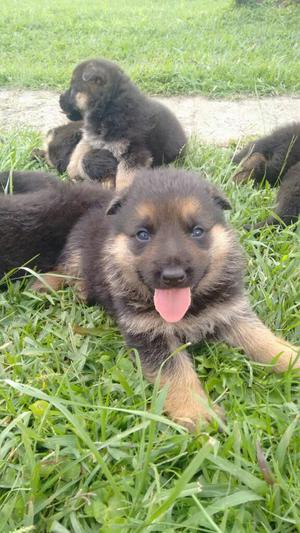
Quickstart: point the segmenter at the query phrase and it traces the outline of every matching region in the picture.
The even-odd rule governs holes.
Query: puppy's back
[[[235,164],[239,164],[245,157],[254,152],[258,152],[264,155],[267,159],[271,159],[275,155],[282,165],[284,159],[287,158],[288,160],[287,168],[293,165],[300,160],[300,123],[295,122],[274,130],[269,134],[256,140],[251,142],[234,156],[233,161]]]
[[[150,132],[147,141],[148,146],[153,156],[153,165],[158,166],[171,163],[179,156],[183,154],[187,139],[186,135],[180,123],[174,114],[164,105],[152,99],[147,101],[151,103],[151,112],[153,117],[154,127]]]
[[[59,188],[62,181],[53,174],[47,172],[27,171],[2,171],[0,174],[0,193],[5,193],[3,192],[18,194],[37,191],[56,187]]]
[[[1,252],[0,279],[11,270],[22,266],[25,262],[30,262],[29,267],[34,267],[41,271],[51,270],[55,265],[57,259],[65,243],[70,230],[80,217],[92,206],[101,209],[107,205],[112,195],[110,191],[102,190],[99,186],[91,184],[66,184],[62,183],[60,187],[28,194],[0,195],[0,248]]]

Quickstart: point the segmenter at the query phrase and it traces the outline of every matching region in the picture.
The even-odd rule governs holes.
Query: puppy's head
[[[156,310],[168,322],[177,322],[183,318],[200,286],[211,275],[211,271],[215,269],[218,256],[214,250],[219,247],[220,261],[224,254],[224,245],[221,241],[226,240],[226,224],[222,210],[231,208],[229,202],[213,185],[200,179],[198,175],[181,170],[171,169],[143,170],[136,177],[130,188],[114,199],[107,212],[108,216],[113,217],[112,222],[113,234],[111,252],[115,265],[129,285],[152,298]]]
[[[84,116],[86,112],[92,109],[96,106],[100,106],[105,104],[109,96],[113,91],[118,80],[124,76],[122,70],[115,64],[109,61],[102,59],[93,59],[82,62],[78,65],[73,72],[70,87],[67,91],[60,96],[60,105],[63,111],[70,120],[79,120]]]

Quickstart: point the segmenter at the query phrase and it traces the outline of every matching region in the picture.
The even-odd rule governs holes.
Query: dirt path
[[[245,136],[264,134],[268,132],[273,128],[291,121],[300,121],[300,97],[295,98],[286,96],[280,97],[250,98],[235,100],[214,100],[199,96],[193,97],[181,97],[159,98],[157,99],[166,104],[176,114],[188,133],[197,135],[203,142],[225,145],[232,140],[237,140]],[[51,128],[64,122],[64,117],[60,111],[58,104],[58,94],[52,91],[12,90],[2,89],[0,93],[0,129],[9,129],[27,126],[45,132]]]

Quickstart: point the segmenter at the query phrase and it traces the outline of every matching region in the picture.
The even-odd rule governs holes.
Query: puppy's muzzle
[[[59,103],[62,110],[66,115],[69,120],[73,121],[77,121],[82,119],[82,115],[74,105],[72,102],[70,91],[66,91],[66,92],[59,96]]]

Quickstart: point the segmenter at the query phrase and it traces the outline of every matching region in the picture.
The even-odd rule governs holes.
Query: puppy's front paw
[[[209,406],[207,397],[203,394],[200,395],[193,391],[188,394],[186,394],[182,397],[178,396],[166,400],[165,408],[168,414],[174,421],[183,426],[191,432],[196,432],[215,419],[214,412],[218,420],[225,421],[225,415],[223,409],[219,406]]]
[[[300,377],[300,346],[294,346],[290,344],[286,344],[283,349],[275,363],[274,368],[276,371],[280,373],[288,371],[290,369],[295,370]]]
[[[232,178],[235,183],[240,184],[245,183],[251,179],[251,170],[242,170],[234,174],[233,178]]]
[[[46,157],[46,153],[45,150],[37,148],[36,148],[32,150],[31,155],[31,159],[33,160],[42,161],[40,160],[44,161]]]
[[[40,277],[35,280],[31,286],[31,290],[35,292],[44,293],[52,291],[56,291],[60,289],[64,284],[64,278],[57,274],[49,272],[50,273],[41,274]]]
[[[241,166],[240,170],[233,176],[233,181],[238,184],[245,183],[253,177],[254,172],[261,174],[262,179],[265,171],[266,159],[263,154],[259,153],[260,152],[255,152],[250,156],[243,160]]]

